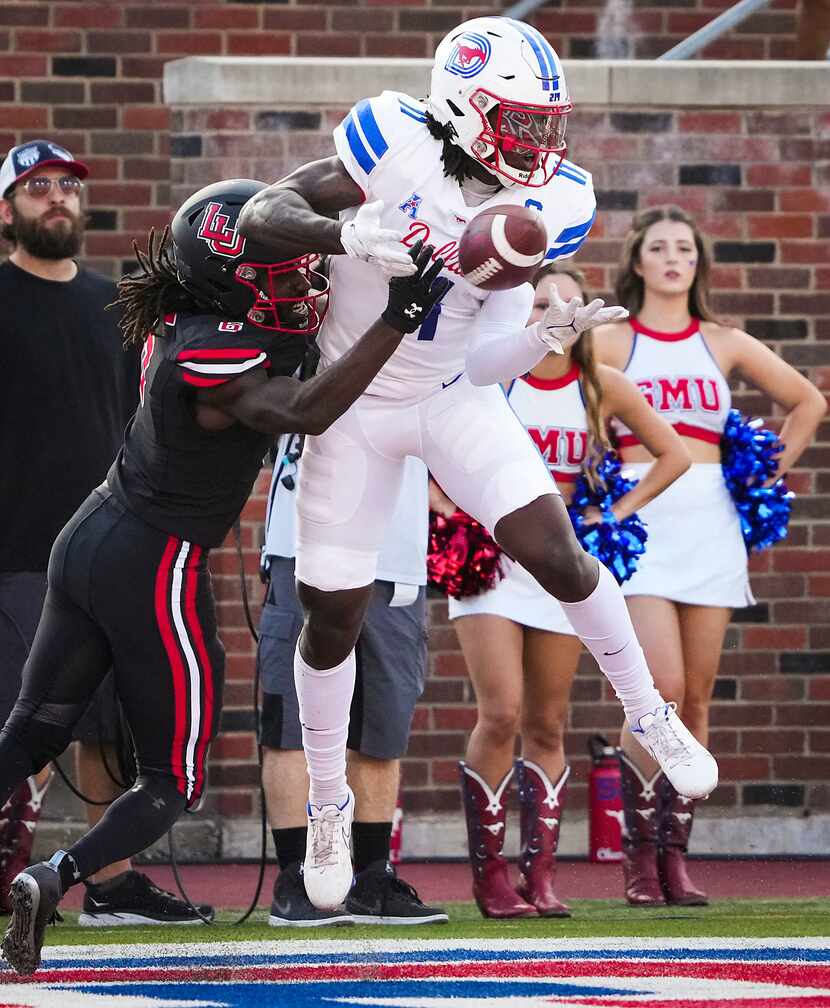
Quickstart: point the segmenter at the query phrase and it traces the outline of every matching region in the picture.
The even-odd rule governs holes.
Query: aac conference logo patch
[[[304,941],[50,949],[43,969],[27,982],[6,970],[0,972],[0,1008],[198,1008],[330,1008],[356,1006],[395,1008],[544,1008],[579,1005],[583,1008],[830,1008],[830,943],[823,939],[801,939],[796,946],[783,941],[676,941],[638,940],[636,949],[625,939],[548,941]]]

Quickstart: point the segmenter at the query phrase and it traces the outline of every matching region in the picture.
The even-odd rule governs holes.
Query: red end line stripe
[[[669,959],[660,962],[604,961],[471,961],[460,963],[355,964],[310,966],[281,966],[199,967],[197,960],[193,966],[162,968],[156,967],[110,970],[105,965],[98,969],[42,969],[33,977],[21,977],[11,971],[0,971],[0,983],[48,982],[52,983],[174,980],[184,976],[194,981],[264,980],[279,981],[335,981],[356,980],[534,978],[598,977],[657,978],[668,976],[818,988],[813,1001],[793,996],[793,1008],[826,1008],[830,1003],[830,965],[741,962],[735,963],[674,961]],[[764,1002],[757,997],[747,1001],[756,1008]],[[676,1008],[679,1002],[670,1002]]]
[[[194,795],[200,795],[204,784],[204,762],[205,750],[210,737],[213,720],[214,703],[212,670],[196,608],[197,581],[198,573],[197,569],[202,553],[201,547],[194,545],[187,565],[184,604],[184,618],[194,646],[199,668],[203,694],[201,709],[202,722],[195,755],[195,780]]]
[[[261,355],[263,351],[259,349],[210,349],[198,350],[183,351],[177,355],[177,360],[182,361],[195,360],[199,361],[212,360],[244,360],[256,358]]]
[[[155,604],[157,624],[168,658],[171,670],[174,701],[174,726],[171,756],[171,765],[180,793],[187,796],[187,782],[184,774],[185,758],[185,747],[186,681],[182,657],[174,634],[168,606],[171,587],[171,577],[173,561],[181,545],[181,540],[171,536],[168,540],[157,572],[155,586]]]

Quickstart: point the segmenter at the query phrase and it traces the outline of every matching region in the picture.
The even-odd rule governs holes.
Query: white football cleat
[[[642,716],[637,726],[631,729],[634,737],[653,757],[678,794],[693,799],[702,799],[708,797],[718,784],[718,768],[716,760],[709,752],[689,731],[676,713],[676,704],[672,702],[658,706],[654,711]]]
[[[306,854],[303,866],[303,879],[307,895],[311,903],[319,910],[333,910],[342,904],[352,886],[353,874],[350,845],[352,820],[354,815],[354,794],[348,788],[348,796],[344,804],[307,805],[308,827]]]

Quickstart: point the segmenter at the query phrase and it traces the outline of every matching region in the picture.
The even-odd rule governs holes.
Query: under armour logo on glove
[[[619,306],[605,307],[605,302],[601,299],[595,299],[585,306],[579,297],[573,297],[566,303],[558,293],[555,286],[551,286],[550,303],[542,318],[537,324],[537,334],[541,342],[551,351],[562,354],[577,341],[582,332],[604,323],[620,321],[628,317],[628,310]]]
[[[408,259],[414,270],[411,276],[393,277],[389,283],[389,302],[381,317],[385,323],[403,334],[414,333],[452,286],[449,280],[439,276],[445,261],[439,256],[433,262],[434,248],[423,244],[420,238],[409,250]]]

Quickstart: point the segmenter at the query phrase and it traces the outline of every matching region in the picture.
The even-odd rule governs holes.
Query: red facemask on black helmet
[[[320,326],[327,307],[328,281],[314,267],[319,258],[309,254],[289,260],[276,260],[272,250],[239,233],[237,225],[241,209],[251,197],[266,187],[265,183],[253,180],[237,179],[216,183],[197,192],[186,201],[175,215],[171,227],[175,258],[180,282],[196,299],[223,317],[235,321],[245,321],[273,332],[314,334]]]

